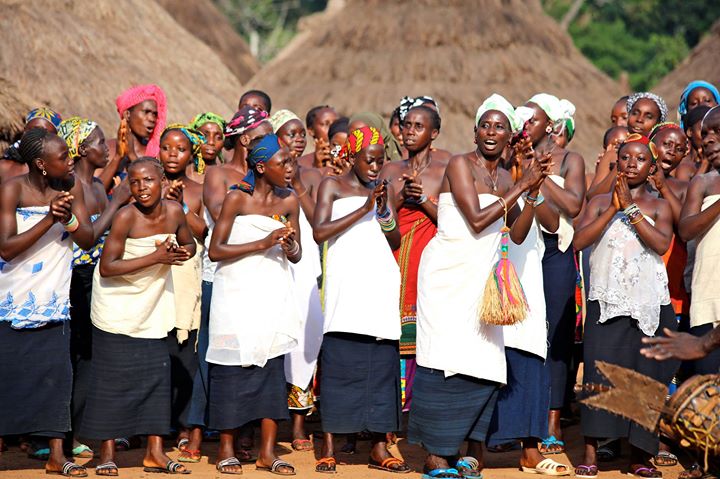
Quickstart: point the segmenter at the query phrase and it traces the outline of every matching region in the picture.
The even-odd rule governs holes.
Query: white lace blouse
[[[649,337],[655,334],[659,324],[661,305],[670,304],[667,273],[662,258],[643,243],[635,230],[621,212],[618,212],[606,228],[598,242],[594,247],[590,257],[591,281],[589,292],[589,300],[598,300],[600,307],[599,323],[603,323],[609,319],[620,316],[629,316],[636,320],[641,331]],[[650,218],[646,217],[647,222],[654,223]]]

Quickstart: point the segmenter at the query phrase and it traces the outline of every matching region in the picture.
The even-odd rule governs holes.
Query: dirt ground
[[[376,479],[398,477],[394,474],[368,469],[366,460],[368,456],[369,442],[359,442],[357,454],[351,455],[338,453],[338,473],[334,476],[314,472],[315,456],[310,452],[295,452],[291,450],[289,442],[290,438],[287,422],[281,426],[280,441],[277,451],[279,456],[293,464],[296,468],[298,478],[319,477],[332,477],[352,479]],[[43,470],[44,463],[29,458],[16,447],[11,447],[7,452],[0,454],[0,479],[27,479],[45,477]],[[486,468],[484,472],[485,479],[517,479],[535,477],[522,473],[518,470],[519,450],[503,453],[485,453]],[[141,465],[143,449],[137,449],[118,453],[118,464],[120,468],[120,477],[128,479],[155,479],[163,476],[143,472]],[[200,463],[187,466],[192,470],[192,477],[205,479],[231,477],[219,474],[215,468],[215,455],[217,448],[217,442],[205,442],[203,446],[203,457]],[[391,452],[395,455],[404,458],[416,472],[401,477],[419,478],[425,454],[418,446],[409,444],[406,439],[401,437],[396,445],[391,447]],[[582,457],[582,440],[579,434],[579,426],[575,425],[565,429],[569,447],[567,455],[551,456],[560,462],[578,464]],[[613,462],[600,464],[600,479],[615,479],[626,477],[627,455]],[[256,471],[253,464],[243,465],[244,471],[243,477],[254,479],[267,478],[272,476],[267,472]],[[679,466],[662,468],[665,479],[675,479],[683,468]],[[176,458],[178,453],[172,449],[172,441],[166,441],[170,458]],[[89,468],[97,464],[96,459],[90,460],[84,459],[77,462],[83,464],[87,464]],[[309,423],[309,431],[318,431],[319,423]],[[316,450],[320,450],[321,440],[316,438],[315,443]],[[96,477],[93,470],[88,469],[89,477]],[[337,442],[340,447],[345,441],[339,437]],[[623,444],[623,453],[628,451],[627,444]],[[682,462],[687,462],[685,458],[681,457]],[[319,432],[315,435],[321,439]]]

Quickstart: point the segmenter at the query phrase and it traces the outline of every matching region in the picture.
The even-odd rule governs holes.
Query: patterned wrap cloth
[[[57,131],[62,121],[62,117],[58,113],[51,109],[44,107],[40,107],[32,110],[27,114],[26,119],[26,124],[33,120],[37,118],[41,118],[47,120],[54,126]]]
[[[230,189],[239,189],[247,193],[252,194],[255,187],[255,174],[254,169],[258,163],[263,163],[270,159],[278,151],[283,147],[279,144],[279,139],[275,134],[270,134],[262,138],[262,139],[251,151],[247,158],[248,172],[241,182]]]
[[[257,127],[257,126],[268,118],[267,112],[255,109],[246,105],[239,109],[235,114],[231,120],[227,125],[225,129],[225,135],[229,137],[242,134]]]
[[[157,122],[149,140],[146,146],[146,156],[157,157],[159,151],[159,147],[161,134],[165,128],[167,119],[167,100],[164,92],[158,85],[152,84],[135,86],[126,90],[116,98],[116,105],[118,113],[121,119],[126,111],[135,106],[147,100],[152,100],[156,102],[158,113]]]
[[[627,109],[628,115],[631,111],[636,102],[642,99],[648,99],[652,101],[657,105],[660,112],[659,123],[666,121],[668,113],[668,109],[666,104],[664,100],[659,96],[653,93],[649,92],[638,92],[630,95],[627,101]]]
[[[98,126],[97,123],[85,118],[74,116],[61,122],[57,129],[57,133],[66,143],[68,147],[68,153],[71,158],[76,158],[80,156],[79,149],[82,144]]]

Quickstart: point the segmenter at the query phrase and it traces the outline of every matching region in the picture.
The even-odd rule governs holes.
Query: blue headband
[[[239,189],[252,195],[255,187],[255,176],[254,171],[257,164],[266,162],[278,151],[282,148],[279,142],[279,138],[274,134],[268,134],[262,138],[258,144],[252,149],[248,156],[247,161],[249,171],[240,183],[231,189]]]
[[[720,93],[715,86],[708,82],[700,80],[696,80],[688,84],[681,95],[678,110],[678,112],[681,118],[688,113],[688,106],[687,104],[689,95],[697,88],[704,88],[710,91],[713,95],[717,103],[720,104]],[[681,119],[681,128],[685,129],[683,122]]]

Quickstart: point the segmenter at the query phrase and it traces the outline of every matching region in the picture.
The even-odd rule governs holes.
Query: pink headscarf
[[[158,113],[157,122],[146,148],[146,156],[158,157],[159,149],[160,137],[165,128],[166,124],[167,108],[166,97],[162,89],[158,86],[153,84],[135,86],[121,93],[116,99],[116,104],[117,110],[121,118],[125,111],[142,102],[148,100],[153,100],[157,103]]]

